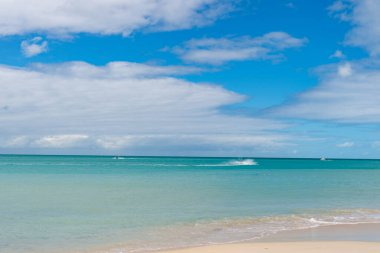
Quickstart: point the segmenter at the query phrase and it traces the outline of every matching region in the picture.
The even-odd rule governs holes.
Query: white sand
[[[160,252],[163,253],[380,253],[380,243],[374,242],[351,242],[341,241],[337,242],[331,241],[326,242],[324,241],[319,241],[317,242],[280,242],[282,243],[270,242],[266,243],[262,242],[255,243],[233,244],[209,246],[176,250]]]

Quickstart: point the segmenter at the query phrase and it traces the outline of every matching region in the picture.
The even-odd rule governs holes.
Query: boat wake
[[[227,162],[225,165],[230,166],[251,166],[258,165],[258,163],[253,159],[243,159],[241,160],[235,160]]]

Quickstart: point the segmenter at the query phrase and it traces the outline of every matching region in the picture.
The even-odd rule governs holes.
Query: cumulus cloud
[[[181,47],[174,48],[174,52],[180,56],[182,60],[189,62],[193,62],[205,64],[212,64],[217,65],[232,61],[256,60],[269,59],[277,59],[284,56],[280,53],[284,50],[290,48],[294,48],[303,46],[308,41],[304,38],[295,38],[284,32],[271,32],[259,37],[249,37],[223,38],[214,38],[194,39],[187,42]]]
[[[37,55],[48,51],[48,42],[42,39],[44,38],[41,37],[34,37],[34,38],[29,40],[25,40],[21,42],[21,49],[24,56],[28,57],[32,57]]]
[[[22,0],[7,1],[0,1],[0,35],[16,35],[32,33],[41,33],[58,36],[65,36],[80,33],[109,34],[120,34],[127,36],[133,32],[140,29],[155,31],[166,31],[199,27],[211,24],[217,19],[232,10],[235,1],[213,0],[138,0],[94,0],[90,2],[83,0],[30,0],[26,2]]]
[[[244,101],[245,97],[213,84],[188,82],[179,76],[195,72],[196,69],[172,66],[158,66],[124,62],[113,62],[103,66],[96,66],[82,62],[68,62],[61,64],[37,64],[27,68],[17,68],[6,66],[0,66],[0,108],[8,108],[0,111],[0,139],[9,139],[13,136],[28,136],[25,146],[49,148],[88,147],[93,145],[106,149],[132,148],[143,144],[161,146],[177,145],[181,141],[187,145],[198,145],[203,142],[213,147],[225,145],[246,146],[250,143],[251,147],[285,145],[288,139],[286,135],[275,133],[287,126],[277,121],[260,118],[227,115],[223,113],[222,107]]]
[[[330,12],[344,21],[350,22],[353,26],[352,30],[347,34],[346,41],[347,44],[355,46],[359,46],[365,48],[371,55],[376,56],[380,54],[380,16],[378,15],[380,12],[380,3],[375,0],[340,0],[333,3],[329,8]]]

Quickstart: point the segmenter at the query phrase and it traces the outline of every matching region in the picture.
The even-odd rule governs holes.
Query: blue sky
[[[378,56],[380,52],[380,18],[377,14],[380,9],[380,4],[372,0],[324,0],[320,1],[250,0],[225,1],[221,0],[150,0],[134,1],[130,0],[94,1],[90,7],[86,1],[57,0],[29,2],[28,6],[18,0],[0,3],[0,109],[0,153],[160,155],[307,157],[323,157],[377,158],[380,154],[380,74]]]

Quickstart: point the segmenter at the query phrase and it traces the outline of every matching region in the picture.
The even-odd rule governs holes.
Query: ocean
[[[0,155],[0,253],[27,252],[37,253],[86,252],[142,252],[152,250],[235,242],[257,239],[282,231],[337,224],[380,223],[380,160],[343,160],[244,158],[118,157],[98,156],[72,156]]]

